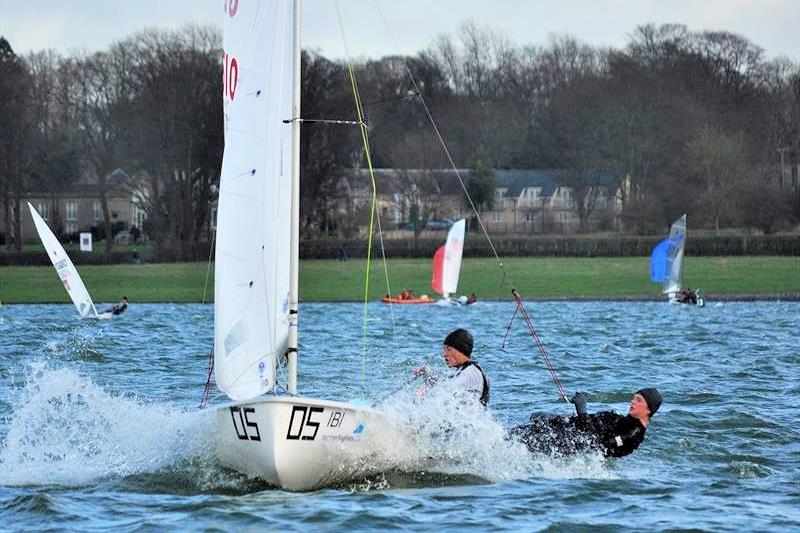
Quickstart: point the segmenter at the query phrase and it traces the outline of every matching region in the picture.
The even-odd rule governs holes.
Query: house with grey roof
[[[38,242],[38,237],[25,201],[30,201],[57,236],[68,236],[76,238],[79,232],[90,232],[91,228],[103,225],[103,213],[97,184],[86,180],[70,185],[59,192],[32,190],[25,194],[20,208],[22,216],[21,235],[23,242]],[[135,228],[134,233],[141,236],[146,214],[142,196],[145,190],[133,183],[133,179],[123,170],[117,169],[107,177],[107,197],[111,222],[114,226],[123,230],[130,239],[130,229]],[[3,212],[0,218],[0,234],[12,236],[14,231],[13,225],[9,228],[5,227],[6,220],[13,220],[13,216],[6,217]],[[14,210],[14,205],[10,204],[9,209]],[[0,212],[4,208],[0,204]]]
[[[488,229],[500,233],[574,233],[580,230],[581,215],[584,217],[584,231],[598,231],[619,229],[622,205],[620,199],[618,178],[608,173],[589,173],[580,176],[570,175],[569,171],[558,169],[515,169],[515,170],[494,170],[495,193],[494,204],[483,216]]]
[[[496,233],[573,233],[580,230],[580,220],[583,215],[585,231],[599,231],[619,229],[621,208],[618,179],[609,173],[600,173],[577,177],[559,169],[522,169],[506,170],[499,169],[490,171],[495,186],[491,206],[484,206],[481,214],[488,231]],[[462,182],[466,185],[474,177],[471,169],[432,169],[375,169],[379,211],[384,228],[405,228],[411,217],[412,209],[416,209],[421,220],[470,218],[473,211],[467,204]],[[343,176],[340,183],[341,197],[337,216],[346,216],[345,197],[349,206],[368,206],[371,198],[371,189],[368,173],[365,169],[358,169]],[[579,200],[584,209],[578,210]]]

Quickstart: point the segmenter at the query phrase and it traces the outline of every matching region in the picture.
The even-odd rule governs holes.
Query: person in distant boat
[[[400,297],[401,299],[406,300],[410,300],[415,298],[413,291],[409,290],[406,289],[401,292]]]
[[[653,416],[661,406],[662,396],[656,388],[644,388],[639,390],[632,396],[627,417],[612,411],[603,411],[593,414],[589,414],[586,407],[586,395],[581,392],[576,393],[570,401],[575,405],[576,415],[571,417],[555,416],[535,413],[531,416],[530,423],[513,428],[509,434],[525,444],[531,452],[555,454],[570,454],[599,449],[605,457],[623,457],[633,452],[643,442],[646,430]]]
[[[466,300],[466,305],[469,305],[474,303],[477,302],[477,297],[475,293],[470,293]]]
[[[679,291],[677,297],[677,302],[685,304],[697,304],[697,296],[695,292],[690,288],[684,288]]]
[[[687,288],[687,301],[689,304],[696,305],[697,303],[697,296],[695,291],[690,288]]]
[[[478,363],[472,360],[473,338],[469,331],[460,328],[448,333],[443,342],[443,355],[446,365],[455,372],[448,377],[453,385],[466,391],[473,396],[482,406],[488,406],[490,395],[490,389],[489,380],[485,372]],[[414,370],[414,377],[426,377],[429,383],[434,384],[430,378],[428,368],[423,366]]]
[[[107,313],[109,312],[114,315],[119,315],[125,312],[128,306],[128,300],[126,296],[123,296],[121,300],[116,304],[102,312]]]

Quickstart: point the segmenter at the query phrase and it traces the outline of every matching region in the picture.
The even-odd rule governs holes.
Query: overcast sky
[[[788,56],[796,60],[800,57],[800,0],[339,0],[351,55],[377,57],[393,53],[413,54],[430,46],[436,37],[443,34],[455,36],[460,25],[468,20],[506,35],[515,44],[547,44],[551,35],[571,35],[591,45],[623,47],[636,26],[648,23],[683,23],[693,30],[725,30],[742,35],[765,50],[767,57]],[[93,51],[107,48],[112,42],[147,27],[178,28],[188,23],[221,24],[223,0],[0,0],[0,34],[6,37],[17,54],[50,48],[63,52],[78,49]],[[303,46],[316,49],[329,58],[344,57],[344,51],[332,0],[303,0]],[[376,2],[389,25],[388,29],[376,7]]]

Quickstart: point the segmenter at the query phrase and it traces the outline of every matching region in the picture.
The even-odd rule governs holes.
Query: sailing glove
[[[575,406],[576,412],[579,415],[587,415],[588,413],[586,405],[587,399],[585,393],[581,392],[577,392],[570,400]]]

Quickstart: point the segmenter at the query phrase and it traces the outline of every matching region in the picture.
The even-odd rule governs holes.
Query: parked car
[[[454,221],[447,219],[438,220],[434,219],[428,219],[424,224],[424,228],[427,230],[444,230],[449,229],[453,225]],[[404,224],[404,229],[409,230],[414,230],[415,228],[414,222],[408,222]],[[419,225],[424,223],[421,221],[419,221]]]

